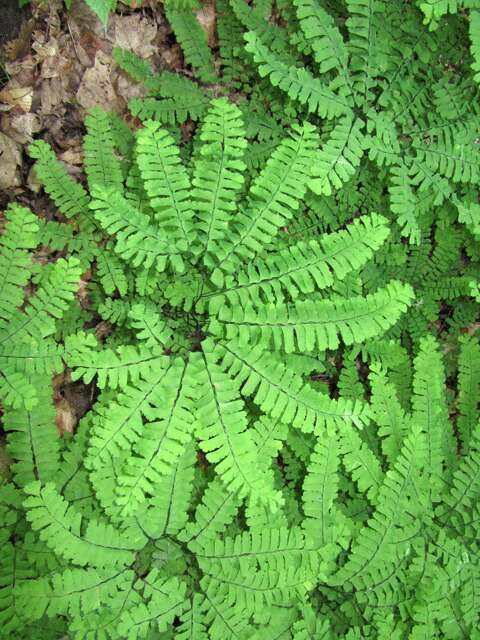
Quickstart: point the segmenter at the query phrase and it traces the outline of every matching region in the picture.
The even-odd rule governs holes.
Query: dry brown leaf
[[[17,108],[26,113],[31,110],[33,97],[33,86],[21,86],[16,78],[12,78],[4,88],[0,92],[0,101],[10,108]]]
[[[40,132],[42,125],[39,116],[33,113],[26,113],[24,114],[12,115],[10,120],[11,136],[15,141],[21,144],[25,144],[29,143],[33,140],[34,134]]]
[[[83,165],[83,160],[84,156],[83,151],[83,147],[81,144],[77,146],[73,146],[62,153],[58,155],[59,159],[63,161],[66,165],[81,166]]]
[[[143,17],[139,14],[134,14],[127,16],[122,16],[116,15],[112,16],[113,30],[114,34],[112,40],[114,45],[131,51],[143,58],[147,58],[156,52],[157,48],[152,42],[155,38],[157,34],[157,27],[155,23]]]
[[[208,46],[212,48],[216,46],[216,13],[214,0],[210,0],[203,3],[201,7],[196,13],[196,17],[207,37]]]
[[[4,190],[19,186],[20,186],[21,182],[19,171],[19,167],[21,167],[21,148],[19,144],[4,134],[0,132],[0,190]]]
[[[73,433],[77,422],[77,417],[74,408],[65,398],[62,397],[55,400],[56,420],[56,424],[60,435],[67,433]]]
[[[100,50],[96,53],[94,66],[86,70],[84,74],[78,90],[76,96],[78,103],[87,110],[98,104],[106,110],[114,110],[117,106],[117,98],[112,83],[112,70],[113,62],[111,57]]]

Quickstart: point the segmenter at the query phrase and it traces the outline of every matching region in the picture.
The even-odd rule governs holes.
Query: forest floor
[[[142,96],[142,88],[120,71],[113,60],[112,51],[116,46],[128,49],[151,62],[155,70],[165,69],[184,73],[182,55],[162,11],[162,2],[137,2],[135,9],[119,3],[117,12],[111,15],[106,29],[82,0],[75,0],[67,13],[62,0],[34,0],[26,9],[18,10],[18,0],[0,0],[0,182],[0,233],[2,228],[3,212],[10,202],[16,201],[40,216],[53,220],[58,214],[37,180],[26,148],[33,139],[42,138],[49,142],[72,176],[82,181],[84,119],[88,110],[95,105],[119,114],[135,127],[128,110],[128,100]],[[58,432],[73,431],[79,419],[90,407],[93,389],[81,383],[71,383],[66,375],[60,375],[54,382]],[[198,15],[199,21],[209,34],[213,34],[215,14],[213,1],[204,4]],[[0,445],[0,467],[6,467],[5,455]],[[40,253],[36,259],[47,262],[49,255]]]

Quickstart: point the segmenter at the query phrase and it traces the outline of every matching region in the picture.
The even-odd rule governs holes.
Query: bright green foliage
[[[479,508],[480,488],[479,203],[477,0],[406,3],[402,1],[216,0],[217,47],[210,48],[195,16],[197,0],[167,0],[164,13],[195,77],[154,71],[150,63],[120,49],[114,53],[119,66],[146,87],[147,97],[129,103],[142,125],[134,132],[118,117],[94,108],[85,119],[85,187],[72,179],[46,143],[37,140],[29,149],[39,179],[59,210],[55,220],[45,220],[14,204],[7,210],[0,257],[0,327],[1,399],[11,482],[0,487],[0,624],[5,637],[86,640],[247,640],[476,638],[480,625]],[[58,440],[50,379],[67,367],[67,387],[87,385],[89,404],[73,435]],[[50,258],[46,266],[34,258],[40,242]],[[81,307],[75,296],[83,272]]]
[[[100,394],[72,441],[62,448],[53,436],[54,416],[50,403],[8,411],[5,420],[19,512],[26,512],[11,550],[30,570],[18,576],[7,565],[2,580],[8,628],[13,635],[53,617],[62,617],[72,638],[145,638],[174,629],[177,637],[241,637],[255,632],[266,638],[274,630],[297,629],[318,582],[334,576],[323,550],[340,538],[346,548],[354,531],[347,514],[330,515],[340,489],[339,464],[374,505],[381,495],[386,471],[360,434],[374,415],[360,390],[335,398],[315,387],[310,374],[323,367],[323,354],[344,345],[359,345],[390,330],[415,299],[411,287],[393,279],[373,293],[341,291],[342,284],[364,267],[388,240],[388,221],[374,213],[357,218],[338,231],[285,244],[278,235],[298,214],[319,140],[313,126],[294,124],[257,175],[245,180],[247,143],[241,109],[221,98],[212,102],[201,126],[189,166],[184,165],[172,136],[155,121],[148,121],[133,135],[100,109],[93,109],[86,121],[85,162],[89,194],[70,179],[44,142],[32,145],[37,173],[61,211],[86,236],[84,245],[67,240],[62,249],[80,255],[49,266],[28,309],[17,311],[23,296],[9,295],[2,308],[16,339],[16,355],[38,335],[43,353],[79,282],[79,261],[95,260],[89,294],[101,313],[117,309],[107,344],[101,344],[85,328],[65,337],[64,347],[53,342],[52,367],[29,371],[32,387],[41,389],[40,376],[70,366],[72,379],[96,384]],[[15,206],[14,224],[26,224],[24,235],[5,233],[5,255],[15,254],[17,274],[8,277],[13,291],[28,279],[27,259],[36,243],[36,217]],[[284,454],[293,480],[307,464],[305,519],[299,497],[281,483],[275,458]],[[332,480],[318,505],[318,481],[327,468]],[[288,605],[294,608],[277,619],[276,609]],[[35,549],[45,559],[28,562]],[[361,466],[355,462],[355,449],[361,451]],[[323,452],[332,456],[324,471]]]
[[[63,369],[62,357],[63,349],[52,339],[58,321],[62,317],[72,301],[80,279],[81,271],[79,261],[73,257],[68,260],[60,259],[48,269],[41,270],[38,275],[38,288],[27,298],[23,311],[18,308],[24,304],[25,288],[31,278],[38,270],[38,266],[32,260],[32,250],[37,247],[41,240],[36,216],[27,209],[13,204],[7,211],[5,231],[1,237],[0,274],[1,281],[0,296],[0,397],[4,403],[17,409],[23,408],[28,410],[34,407],[38,401],[35,385],[30,382],[31,376],[50,375]]]
[[[267,78],[275,89],[270,91],[274,100],[279,88],[292,102],[298,111],[310,114],[310,119],[320,125],[321,141],[309,186],[315,193],[329,196],[346,184],[361,181],[358,170],[365,155],[376,164],[369,169],[389,189],[391,217],[411,243],[420,244],[426,198],[438,206],[455,191],[462,200],[465,184],[478,189],[480,153],[477,141],[479,125],[478,90],[467,65],[478,66],[476,23],[478,16],[474,10],[470,16],[473,62],[463,41],[465,26],[460,18],[444,25],[437,37],[422,26],[422,14],[410,2],[374,0],[352,0],[346,2],[345,10],[316,0],[292,0],[281,3],[286,17],[285,28],[274,34],[262,18],[259,3],[247,11],[244,0],[231,0],[232,9],[244,26],[246,47],[261,77]],[[458,9],[451,2],[436,2],[420,4],[428,19],[436,19],[445,12]],[[454,75],[445,69],[447,61],[458,70]],[[321,122],[317,116],[333,123]],[[461,5],[476,6],[474,2]]]

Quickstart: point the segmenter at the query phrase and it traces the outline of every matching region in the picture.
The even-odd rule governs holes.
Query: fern
[[[248,14],[243,0],[230,0],[234,13],[241,18],[245,31],[245,51],[249,54],[261,78],[267,77],[274,88],[269,90],[272,98],[281,91],[321,129],[322,137],[309,186],[315,193],[329,195],[336,193],[353,180],[358,183],[356,170],[365,154],[378,166],[378,179],[389,185],[391,219],[397,222],[403,235],[417,245],[420,241],[422,209],[420,193],[430,193],[437,206],[461,183],[478,184],[478,148],[475,131],[479,128],[475,96],[477,89],[468,76],[462,84],[463,96],[452,88],[448,74],[440,71],[439,54],[461,66],[464,62],[456,41],[462,27],[448,31],[446,48],[423,27],[420,13],[413,7],[404,7],[403,3],[363,0],[347,1],[345,15],[338,15],[316,0],[293,0],[282,4],[289,16],[284,29],[279,29],[276,38],[272,37],[254,9]],[[437,20],[448,11],[453,13],[465,4],[474,8],[475,3],[432,2],[420,4],[428,20]],[[475,44],[474,26],[477,12],[472,11],[469,18]],[[323,124],[317,116],[333,121]],[[472,130],[467,122],[477,123]],[[383,173],[383,166],[389,167],[387,174]]]
[[[42,442],[53,421],[52,404],[12,411],[6,422],[15,481],[24,493],[23,508],[36,543],[49,550],[48,572],[40,569],[13,588],[19,603],[36,602],[23,617],[26,625],[57,615],[66,619],[74,638],[101,625],[110,637],[145,637],[153,625],[161,633],[177,620],[180,637],[193,628],[217,638],[249,628],[272,628],[274,608],[302,600],[315,585],[321,565],[321,548],[332,540],[333,532],[314,536],[317,509],[310,507],[308,525],[291,528],[286,513],[295,500],[279,483],[273,462],[284,446],[292,447],[291,476],[295,477],[295,451],[304,437],[307,457],[312,438],[348,430],[352,437],[370,418],[370,410],[363,398],[330,398],[304,377],[321,365],[321,353],[342,343],[358,344],[389,329],[412,303],[413,290],[395,280],[368,296],[340,295],[334,288],[369,261],[389,235],[386,220],[373,213],[319,239],[276,250],[273,243],[281,228],[298,213],[318,139],[311,125],[296,125],[286,135],[258,175],[246,186],[244,156],[247,147],[241,110],[223,98],[213,102],[205,118],[187,170],[171,135],[152,120],[136,133],[133,153],[128,135],[118,138],[119,123],[96,108],[87,119],[86,170],[89,189],[76,213],[71,199],[78,190],[44,144],[33,146],[46,187],[75,225],[88,220],[95,272],[90,286],[92,298],[120,328],[102,345],[87,331],[66,337],[64,346],[40,342],[43,366],[29,364],[25,371],[38,377],[69,366],[73,380],[95,381],[101,394],[65,451]],[[73,295],[81,272],[78,263],[72,258],[49,267],[26,311],[13,310],[6,331],[18,343],[49,339]],[[23,244],[7,246],[19,254],[19,272],[33,243],[29,235]],[[199,457],[209,466],[204,480],[196,463]],[[337,454],[349,459],[344,438]],[[248,528],[241,525],[243,504]],[[265,528],[269,513],[275,514],[273,522]],[[304,436],[288,435],[296,427]],[[366,466],[372,460],[364,446]],[[368,488],[359,476],[360,490]]]

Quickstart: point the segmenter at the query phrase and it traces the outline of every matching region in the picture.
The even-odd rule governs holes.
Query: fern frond
[[[448,420],[448,410],[445,403],[444,394],[445,375],[441,355],[438,349],[438,344],[431,335],[421,339],[419,352],[414,362],[415,370],[413,381],[413,392],[412,403],[414,424],[419,425],[425,435],[427,446],[427,462],[426,469],[429,479],[429,486],[433,496],[438,496],[441,490],[441,479],[444,475],[442,471],[444,461],[449,459],[454,453],[455,449],[453,437]]]
[[[312,48],[317,65],[321,75],[333,70],[338,73],[337,84],[342,87],[347,95],[352,92],[350,72],[348,68],[348,51],[345,45],[343,38],[332,17],[321,5],[317,0],[294,0],[298,19],[305,38]]]
[[[471,44],[471,53],[474,61],[472,65],[472,68],[475,73],[474,76],[475,81],[480,84],[480,11],[476,10],[477,11],[470,11],[469,16],[469,28]]]
[[[148,416],[151,421],[145,426],[141,438],[134,443],[132,455],[128,457],[121,472],[118,476],[117,501],[123,512],[128,515],[137,511],[140,504],[144,501],[147,494],[154,494],[156,486],[162,484],[163,476],[170,475],[192,436],[194,425],[193,405],[192,400],[194,384],[191,370],[182,362],[173,362],[168,372],[168,383],[163,386],[162,405]]]
[[[155,348],[159,346],[168,347],[172,345],[174,330],[172,324],[168,319],[162,318],[158,312],[158,308],[152,301],[144,301],[133,305],[129,311],[128,315],[131,322],[131,326],[136,330],[136,337],[140,340],[145,342],[146,347],[151,348]]]
[[[351,55],[350,67],[355,88],[357,92],[357,102],[360,98],[365,102],[371,97],[371,90],[375,83],[374,77],[378,74],[380,63],[376,39],[381,28],[381,19],[380,15],[384,10],[384,4],[378,0],[346,0],[349,14],[346,24],[349,34],[348,49]]]
[[[183,9],[172,7],[172,0],[166,0],[165,5],[166,15],[178,41],[181,45],[186,62],[192,66],[201,80],[208,83],[214,82],[216,77],[212,53],[208,46],[206,36],[193,12],[187,8]]]
[[[248,304],[245,308],[224,306],[220,308],[217,318],[210,320],[210,330],[215,333],[224,334],[228,340],[238,338],[240,343],[261,341],[272,344],[276,350],[281,349],[288,353],[296,351],[305,352],[337,348],[339,344],[339,336],[346,345],[358,343],[382,334],[394,324],[412,302],[413,292],[410,286],[392,280],[387,287],[365,297],[314,301],[301,301],[288,304],[265,304],[257,310],[254,306]]]
[[[453,134],[447,130],[436,142],[413,141],[413,145],[416,151],[416,156],[418,164],[425,164],[430,171],[451,180],[455,183],[467,183],[478,184],[480,180],[480,173],[479,164],[480,152],[479,145],[472,140],[461,140],[457,142]]]
[[[214,541],[220,533],[224,531],[227,525],[231,523],[237,512],[241,503],[241,499],[237,493],[229,491],[218,479],[214,479],[208,485],[202,497],[202,502],[199,503],[195,511],[194,518],[192,522],[187,523],[186,527],[180,533],[180,538],[188,544],[192,542],[198,542],[201,548],[206,544],[206,540]]]
[[[183,611],[185,603],[186,584],[174,577],[167,578],[160,576],[158,570],[154,569],[144,578],[138,582],[138,587],[145,586],[143,594],[144,601],[135,606],[125,608],[121,615],[117,630],[120,637],[128,638],[128,640],[136,640],[146,637],[152,625],[159,633],[166,631],[173,619]]]
[[[354,545],[350,556],[346,563],[333,578],[331,584],[338,585],[352,586],[357,589],[368,587],[376,582],[377,575],[387,573],[389,568],[398,562],[408,542],[408,532],[413,533],[417,526],[414,515],[407,510],[411,506],[410,493],[418,500],[418,490],[421,478],[420,471],[426,458],[426,445],[425,438],[420,429],[414,427],[405,440],[402,450],[393,467],[386,475],[377,498],[377,507],[365,530],[361,531]],[[421,502],[416,505],[417,510],[421,509]]]
[[[129,536],[121,533],[105,522],[91,520],[84,526],[81,514],[65,501],[50,482],[43,486],[40,482],[32,482],[23,489],[27,495],[24,505],[27,510],[27,518],[31,523],[34,530],[39,532],[40,538],[59,555],[81,567],[88,565],[95,568],[130,565],[134,558],[134,552],[144,547],[145,539],[132,531]]]
[[[53,403],[53,390],[46,387],[41,378],[37,377],[34,381],[34,387],[38,395],[36,406],[30,410],[24,409],[8,410],[3,417],[4,428],[7,433],[8,452],[15,461],[11,468],[16,483],[21,486],[38,479],[44,483],[53,481],[60,466],[59,453],[59,440],[55,420],[55,411]]]
[[[39,228],[36,217],[29,209],[13,204],[8,207],[5,213],[6,222],[4,231],[0,239],[1,250],[0,259],[0,326],[6,322],[14,311],[22,304],[24,296],[24,289],[32,273],[33,267],[29,250],[33,249],[40,243]]]
[[[360,403],[342,399],[333,400],[315,391],[303,382],[302,378],[282,364],[280,360],[269,356],[264,350],[258,347],[244,347],[233,340],[228,343],[218,343],[217,352],[222,358],[221,367],[242,384],[242,395],[252,396],[255,403],[264,411],[288,424],[292,425],[307,433],[314,431],[318,433],[329,424],[333,426],[340,425],[345,421],[350,421],[360,425],[369,419],[368,409]]]
[[[372,393],[371,400],[371,404],[375,419],[375,421],[378,426],[378,432],[381,437],[381,444],[382,450],[390,463],[392,465],[400,452],[407,429],[408,422],[404,411],[398,400],[395,388],[392,383],[388,380],[386,373],[378,366],[372,365],[369,379]]]
[[[84,348],[66,355],[66,362],[73,369],[72,380],[83,378],[84,382],[88,385],[96,375],[97,377],[96,384],[101,389],[108,387],[112,389],[123,389],[127,387],[129,382],[133,385],[137,384],[140,379],[147,379],[164,359],[163,350],[141,346],[137,348],[129,345],[119,346],[116,350],[110,349],[96,350],[95,340],[92,344],[93,348]]]
[[[127,293],[128,287],[128,283],[122,262],[114,255],[109,251],[103,250],[96,258],[97,274],[104,290],[107,295],[111,295],[117,290],[122,298]]]
[[[190,234],[193,214],[191,206],[189,176],[181,162],[178,149],[170,135],[156,123],[147,121],[137,137],[136,157],[145,190],[150,199],[150,204],[153,210],[155,219],[161,230],[165,231],[173,242],[179,241],[186,243]]]
[[[36,620],[44,616],[53,617],[69,614],[74,617],[87,615],[103,606],[114,607],[119,596],[119,591],[123,591],[132,581],[134,573],[130,570],[120,570],[116,568],[104,569],[86,569],[76,568],[54,573],[49,577],[42,577],[32,580],[21,581],[15,590],[15,596],[18,600],[18,606],[26,612],[26,617],[30,620]]]
[[[255,32],[251,31],[245,35],[246,45],[246,50],[253,55],[254,60],[259,66],[259,73],[261,77],[268,77],[272,85],[285,91],[292,100],[298,100],[302,105],[306,105],[309,112],[317,114],[321,117],[330,119],[350,113],[350,107],[346,99],[339,98],[327,85],[315,77],[307,69],[289,66],[275,55],[275,53],[269,50]]]
[[[68,175],[64,166],[57,158],[50,146],[42,140],[36,140],[28,148],[29,155],[36,160],[35,167],[35,171],[45,190],[52,199],[60,211],[68,218],[87,216],[89,215],[88,206],[89,202],[89,198],[86,192],[80,184],[76,182]]]
[[[217,356],[211,343],[204,341],[203,346],[203,366],[197,361],[198,371],[197,375],[201,384],[198,389],[200,395],[198,399],[198,424],[196,434],[200,441],[201,448],[205,451],[208,460],[215,464],[220,477],[229,491],[236,491],[243,496],[250,496],[257,501],[272,501],[275,497],[272,490],[268,485],[268,478],[256,462],[256,453],[251,435],[248,430],[247,416],[242,402],[238,396],[239,384],[222,371],[216,363]],[[248,469],[248,475],[244,472]]]
[[[245,165],[242,160],[247,143],[240,110],[225,99],[214,100],[205,120],[200,135],[202,144],[199,160],[195,163],[192,198],[195,207],[197,236],[200,247],[205,254],[204,261],[208,262],[208,255],[212,247],[221,243],[228,231],[228,225],[236,208],[236,196],[244,181]]]
[[[390,182],[389,186],[390,202],[390,209],[395,214],[397,223],[400,226],[402,235],[409,238],[409,241],[414,244],[420,244],[420,229],[418,217],[418,201],[413,189],[408,169],[405,165],[393,165],[390,170]]]
[[[142,415],[150,415],[153,406],[160,405],[163,394],[163,385],[167,384],[166,377],[170,364],[168,356],[158,357],[154,375],[149,375],[149,380],[139,380],[135,386],[126,387],[111,405],[101,407],[93,423],[89,445],[89,453],[86,462],[88,468],[98,469],[107,462],[110,456],[117,456],[123,450],[130,448],[130,443],[136,440],[139,432],[143,431]]]
[[[0,346],[11,340],[40,340],[54,333],[56,320],[62,317],[71,302],[78,287],[81,273],[79,262],[76,258],[71,258],[67,261],[61,258],[53,264],[46,278],[28,304],[24,312],[19,310],[12,313],[7,324],[0,327]]]
[[[457,419],[457,426],[462,443],[463,451],[468,452],[471,435],[480,417],[480,409],[479,405],[480,391],[480,345],[478,339],[472,336],[464,336],[459,339],[460,345],[460,352],[458,364],[459,369],[458,376],[458,389],[457,406],[460,414]]]
[[[444,503],[437,508],[437,516],[443,524],[452,520],[452,516],[455,516],[454,524],[462,530],[465,522],[470,519],[469,517],[475,504],[477,503],[480,492],[480,422],[477,422],[472,432],[470,445],[468,454],[464,457],[453,477],[451,490],[444,499]]]
[[[84,141],[84,164],[90,190],[95,187],[111,188],[119,193],[123,193],[123,177],[120,162],[114,151],[114,140],[111,123],[110,116],[98,106],[90,110],[85,120],[87,131]]]
[[[230,272],[236,268],[239,260],[249,259],[261,251],[262,247],[274,237],[280,227],[292,216],[299,205],[299,201],[305,191],[305,185],[308,178],[314,148],[318,139],[315,129],[306,122],[303,126],[293,125],[291,135],[283,140],[274,152],[261,173],[252,184],[246,210],[238,213],[232,224],[231,237],[226,245],[218,246],[218,250],[223,252],[219,266]],[[216,284],[220,284],[223,278],[218,267],[211,277]]]
[[[168,473],[162,475],[160,482],[156,477],[151,484],[154,488],[153,495],[147,502],[140,505],[136,515],[137,522],[141,523],[142,530],[152,539],[159,539],[165,536],[176,535],[180,538],[185,530],[188,518],[188,510],[193,488],[195,455],[194,447],[191,442],[186,444],[184,451],[172,466]],[[119,486],[118,496],[122,499],[128,490],[128,485],[125,490]],[[135,507],[129,510],[134,511]]]
[[[169,245],[157,228],[151,224],[148,217],[136,209],[120,194],[114,191],[98,188],[94,188],[92,192],[93,199],[90,206],[96,218],[100,224],[108,233],[115,234],[115,251],[126,261],[130,261],[136,267],[142,265],[147,269],[154,264],[157,271],[163,271],[169,261],[179,270],[183,270],[183,262],[176,250],[185,246],[178,243],[176,247]]]
[[[306,518],[303,524],[305,529],[318,539],[319,546],[323,546],[329,542],[333,542],[337,531],[337,510],[334,504],[338,491],[339,449],[336,429],[328,427],[319,434],[307,468],[307,472],[302,487],[303,491],[302,495],[304,511]]]
[[[360,120],[347,116],[340,119],[332,131],[329,138],[319,151],[312,169],[312,177],[308,184],[309,188],[315,193],[330,196],[333,191],[337,190],[354,175],[363,155],[366,145],[365,139],[361,131],[364,125]]]
[[[353,481],[357,483],[359,489],[374,505],[384,477],[379,461],[375,454],[361,438],[359,432],[351,425],[345,425],[339,434],[340,450],[343,464],[346,470],[351,476]]]
[[[343,280],[350,272],[358,269],[370,259],[375,251],[382,245],[388,234],[386,219],[374,214],[354,220],[345,230],[323,235],[320,240],[301,241],[264,258],[254,260],[233,276],[226,277],[223,289],[213,291],[203,295],[212,314],[226,301],[233,306],[240,304],[243,308],[249,303],[259,306],[264,302],[283,299],[287,293],[294,299],[301,294],[311,294],[317,289],[323,289],[332,286],[336,280]]]

